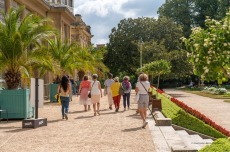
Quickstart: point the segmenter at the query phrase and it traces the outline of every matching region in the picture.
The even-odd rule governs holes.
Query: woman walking
[[[111,88],[110,87],[113,82],[114,82],[113,77],[113,76],[110,72],[108,75],[108,79],[104,82],[105,88],[105,92],[107,93],[108,97],[109,109],[112,110],[113,99],[112,96]]]
[[[139,93],[138,108],[140,115],[143,121],[142,129],[143,128],[145,128],[148,123],[147,121],[146,123],[147,110],[149,103],[149,98],[148,91],[150,87],[150,84],[148,80],[148,76],[145,74],[141,74],[139,77],[139,81],[137,82],[135,90],[137,94],[138,93]]]
[[[84,105],[84,111],[90,110],[90,105],[91,103],[89,99],[88,98],[88,94],[91,88],[91,83],[88,79],[88,76],[84,76],[83,80],[80,84],[79,90],[80,92],[80,96],[79,103],[80,105]],[[88,104],[88,108],[87,110],[87,106]]]
[[[124,111],[126,111],[126,104],[127,106],[129,111],[130,105],[130,94],[132,87],[130,82],[129,81],[129,77],[128,76],[124,76],[122,84],[122,87],[124,91],[123,97],[123,101]]]
[[[115,107],[115,112],[118,112],[119,110],[120,105],[120,101],[121,95],[119,94],[119,90],[121,86],[121,83],[119,83],[119,79],[120,78],[116,77],[115,76],[114,81],[111,85],[111,90],[114,103]]]
[[[98,75],[97,74],[93,74],[92,79],[93,77],[93,81],[91,83],[91,100],[93,105],[94,115],[95,116],[96,116],[96,112],[97,112],[99,116],[100,114],[99,110],[100,106],[100,100],[102,96],[101,84],[100,83],[97,79]]]
[[[69,78],[68,80],[67,76],[63,76],[61,80],[61,83],[58,87],[57,91],[60,95],[61,103],[62,107],[61,109],[62,115],[62,119],[64,119],[64,117],[67,121],[68,119],[68,113],[70,98],[70,93],[71,87],[70,89]]]

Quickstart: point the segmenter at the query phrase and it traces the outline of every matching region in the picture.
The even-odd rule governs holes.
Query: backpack
[[[126,91],[130,89],[130,83],[128,82],[127,81],[128,85],[125,84],[125,82],[122,82],[122,87],[124,91]]]

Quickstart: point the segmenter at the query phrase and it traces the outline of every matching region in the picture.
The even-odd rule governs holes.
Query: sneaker
[[[146,122],[143,122],[142,128],[145,128],[148,123],[149,122],[144,121]]]
[[[68,115],[66,113],[64,116],[67,121],[68,119]]]

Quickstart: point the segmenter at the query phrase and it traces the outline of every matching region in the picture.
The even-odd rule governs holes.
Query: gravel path
[[[70,107],[69,120],[62,120],[61,117],[60,107],[55,103],[51,103],[47,102],[43,108],[39,110],[39,117],[48,118],[48,126],[42,127],[35,129],[22,129],[22,121],[11,121],[7,122],[3,121],[0,124],[0,152],[73,152],[141,152],[139,151],[148,152],[155,152],[155,147],[150,132],[149,128],[141,129],[142,121],[139,115],[136,115],[135,112],[137,105],[131,102],[131,109],[123,112],[123,107],[121,103],[120,112],[116,113],[112,110],[109,111],[106,97],[103,97],[101,101],[101,115],[93,116],[93,110],[85,112],[83,110],[83,106],[78,104],[78,97],[74,96],[72,101],[70,103]]]

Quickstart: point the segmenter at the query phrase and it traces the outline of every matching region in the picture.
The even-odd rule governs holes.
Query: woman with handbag
[[[67,121],[68,119],[68,113],[70,98],[70,91],[71,89],[69,83],[69,78],[68,80],[67,76],[63,76],[61,80],[61,84],[58,87],[57,91],[60,95],[61,102],[62,108],[61,107],[62,115],[62,119],[64,119],[64,117]]]
[[[111,85],[111,90],[114,103],[115,107],[115,112],[118,112],[119,111],[120,103],[121,93],[120,95],[119,91],[120,93],[121,83],[119,83],[119,79],[120,78],[116,77],[115,76],[114,81]]]
[[[96,116],[96,111],[99,116],[100,114],[99,110],[100,106],[100,99],[102,98],[102,94],[101,85],[99,81],[97,79],[98,75],[97,74],[93,74],[92,79],[93,77],[93,81],[91,83],[91,101],[93,105],[94,112],[94,116]]]
[[[138,108],[140,115],[143,121],[142,128],[145,128],[148,123],[147,121],[146,123],[147,110],[149,103],[149,98],[148,91],[150,87],[150,84],[148,80],[148,76],[145,74],[141,74],[139,77],[139,81],[137,82],[135,90],[137,94],[138,93],[139,93]]]
[[[83,80],[80,84],[79,90],[80,94],[79,103],[80,105],[84,105],[84,111],[90,110],[90,105],[91,103],[88,97],[89,92],[91,88],[91,83],[88,79],[88,78],[87,74],[86,76],[84,76]],[[87,108],[88,105],[88,110]]]

